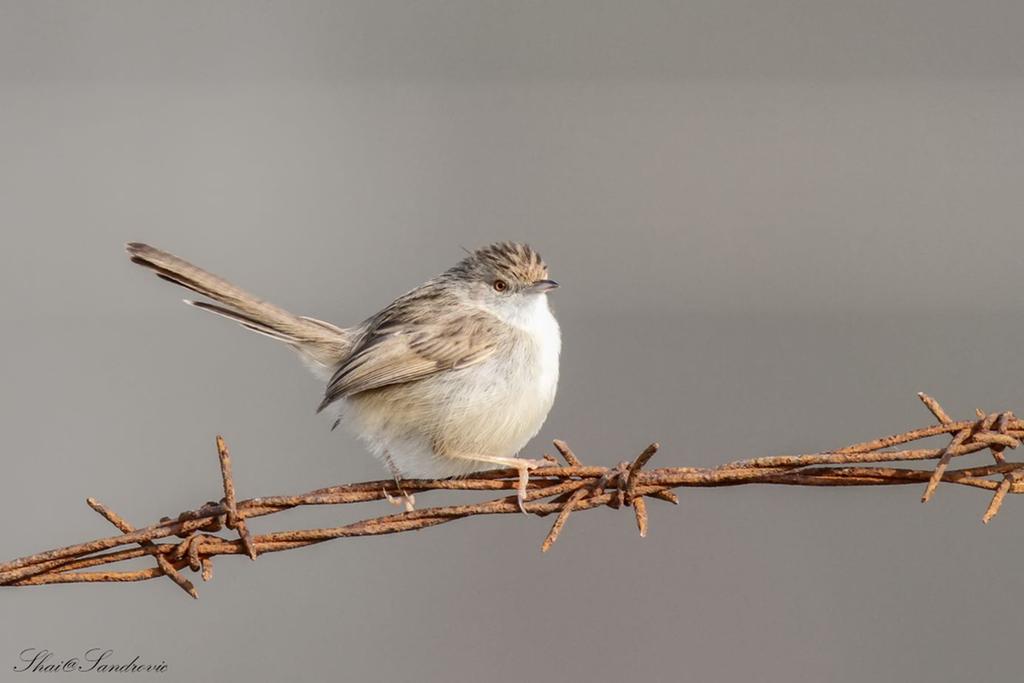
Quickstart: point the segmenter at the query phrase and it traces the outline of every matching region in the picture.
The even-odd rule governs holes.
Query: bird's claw
[[[415,498],[413,494],[410,494],[400,489],[400,495],[396,496],[392,496],[384,487],[383,492],[388,503],[397,506],[404,506],[406,512],[413,512],[415,509]]]
[[[522,513],[529,514],[525,506],[528,482],[529,482],[529,471],[533,469],[556,466],[555,461],[544,459],[535,459],[531,460],[523,459],[517,465],[519,477],[517,488],[517,504]]]

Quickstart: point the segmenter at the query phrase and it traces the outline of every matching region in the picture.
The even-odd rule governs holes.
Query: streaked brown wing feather
[[[464,368],[483,361],[494,353],[501,321],[486,312],[449,304],[443,300],[424,301],[419,297],[398,300],[369,323],[369,327],[361,342],[351,355],[337,370],[329,383],[318,411],[341,398],[380,387],[423,379],[440,372]]]

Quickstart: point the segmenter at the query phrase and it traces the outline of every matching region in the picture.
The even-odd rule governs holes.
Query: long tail
[[[328,369],[338,364],[349,352],[352,342],[350,333],[346,330],[316,319],[294,315],[254,296],[215,275],[171,254],[142,243],[130,242],[125,247],[133,262],[151,269],[161,278],[174,283],[215,301],[219,304],[186,300],[191,305],[233,320],[249,329],[289,344],[304,357]]]

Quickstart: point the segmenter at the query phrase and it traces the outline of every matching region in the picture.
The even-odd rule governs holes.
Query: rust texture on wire
[[[304,494],[236,500],[229,450],[221,437],[216,438],[224,498],[138,529],[92,497],[87,504],[118,529],[120,534],[36,554],[0,564],[0,585],[17,586],[79,582],[134,582],[165,576],[191,596],[198,597],[193,583],[181,574],[187,567],[207,581],[212,577],[212,558],[219,555],[245,555],[253,559],[262,554],[303,547],[338,538],[382,535],[422,529],[476,515],[521,514],[515,494],[517,471],[497,470],[449,480],[402,480],[400,492],[394,480],[370,481],[315,490]],[[600,507],[632,508],[641,537],[648,533],[647,498],[676,503],[676,487],[712,487],[757,484],[820,486],[922,485],[925,503],[934,495],[940,482],[991,490],[994,494],[981,520],[988,524],[997,514],[1007,494],[1024,492],[1024,463],[1007,461],[1004,450],[1016,448],[1024,436],[1024,422],[1008,411],[989,414],[979,410],[974,420],[954,421],[932,397],[918,395],[937,420],[937,424],[825,452],[800,455],[781,455],[738,461],[711,468],[690,467],[644,468],[660,447],[652,443],[634,459],[610,468],[586,466],[564,441],[553,442],[566,464],[562,467],[550,455],[551,466],[532,471],[525,503],[526,512],[540,516],[555,515],[555,520],[540,549],[550,550],[573,513]],[[367,519],[342,526],[250,534],[246,520],[309,505],[339,505],[387,499],[393,495],[435,490],[501,491],[496,499],[477,503],[431,507]],[[993,463],[950,470],[953,459],[986,450]],[[85,570],[148,556],[153,566],[135,570]],[[945,448],[909,448],[907,444],[938,435],[950,438]],[[877,464],[937,460],[933,470]],[[234,532],[226,537],[215,533],[224,529]]]

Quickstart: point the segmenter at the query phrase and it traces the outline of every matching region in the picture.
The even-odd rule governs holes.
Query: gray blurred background
[[[613,464],[660,440],[659,465],[710,465],[741,457],[832,448],[930,422],[914,392],[931,391],[956,416],[1024,406],[1020,259],[1024,202],[1024,6],[1017,2],[379,2],[7,2],[0,3],[0,287],[2,292],[0,560],[112,533],[82,500],[94,495],[139,526],[220,496],[213,436],[222,432],[232,446],[240,496],[281,494],[383,476],[358,443],[313,414],[321,388],[285,349],[179,304],[182,293],[127,262],[121,243],[140,239],[183,255],[296,312],[350,325],[460,258],[461,250],[499,239],[530,240],[564,285],[553,300],[564,331],[563,374],[555,407],[529,455],[564,437],[588,463]],[[166,580],[127,585],[70,585],[0,591],[0,679],[10,679],[22,648],[47,648],[66,658],[96,646],[169,664],[164,680],[501,681],[557,680],[958,681],[1015,677],[1023,611],[1018,585],[1024,505],[1012,499],[988,528],[979,523],[989,495],[946,487],[925,507],[918,487],[843,490],[748,487],[682,491],[680,507],[651,503],[651,536],[640,540],[629,512],[597,511],[573,517],[552,553],[538,551],[551,520],[517,517],[473,519],[413,534],[341,541],[258,559],[222,558],[194,603]],[[332,524],[393,510],[378,502],[357,509],[305,511],[254,522],[255,530]]]

